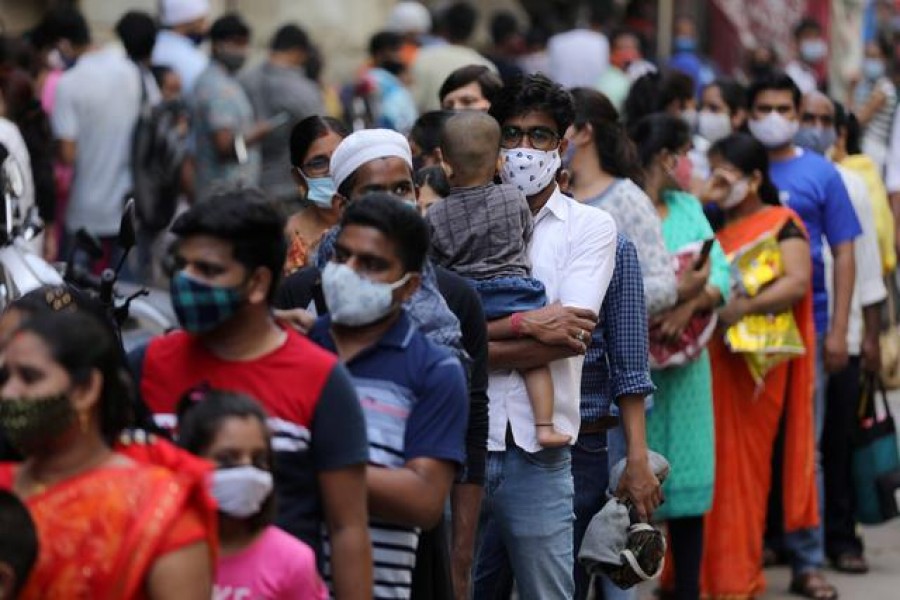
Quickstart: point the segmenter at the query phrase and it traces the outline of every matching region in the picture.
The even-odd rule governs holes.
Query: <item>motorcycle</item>
[[[99,276],[95,275],[78,260],[78,253],[86,253],[89,261],[98,259],[103,252],[99,241],[84,229],[76,231],[75,242],[65,263],[51,265],[38,254],[30,242],[42,233],[44,226],[36,207],[29,207],[23,220],[20,215],[19,198],[22,192],[22,177],[16,162],[9,160],[8,150],[0,143],[0,189],[3,205],[0,215],[4,220],[0,233],[0,310],[5,309],[12,301],[42,286],[67,284],[93,295],[106,307],[126,352],[174,328],[177,322],[167,293],[119,281],[119,277],[128,255],[136,243],[135,209],[133,199],[126,202],[115,244],[122,250],[121,258],[113,268],[104,269]]]

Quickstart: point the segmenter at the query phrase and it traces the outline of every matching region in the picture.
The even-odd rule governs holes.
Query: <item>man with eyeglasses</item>
[[[841,371],[848,363],[848,320],[856,276],[854,241],[861,233],[860,224],[840,175],[829,161],[818,154],[796,147],[794,140],[800,126],[801,92],[792,79],[784,74],[777,74],[753,84],[748,92],[751,110],[748,125],[751,133],[769,150],[771,179],[780,192],[782,202],[797,212],[804,222],[809,238],[812,263],[814,318],[817,335],[816,362],[816,384],[814,404],[815,442],[818,446],[824,424],[825,394],[829,374]],[[834,589],[825,579],[821,569],[824,562],[823,542],[821,527],[788,532],[784,537],[783,546],[792,556],[793,575],[791,589],[808,596],[827,599],[837,597]],[[829,245],[834,260],[830,319],[823,253],[823,238]],[[824,504],[821,468],[817,465],[819,484],[819,515]],[[773,494],[777,494],[779,475],[773,474]],[[770,517],[770,529],[778,529],[780,524]],[[776,451],[775,465],[779,464]]]
[[[508,588],[505,574],[511,566],[520,599],[573,598],[573,502],[574,494],[570,447],[542,448],[537,441],[527,392],[519,370],[547,364],[552,373],[555,400],[553,422],[559,431],[576,439],[580,430],[580,386],[583,357],[613,273],[616,245],[616,224],[606,212],[580,204],[562,194],[555,181],[567,143],[562,136],[574,118],[574,104],[568,92],[542,75],[535,75],[506,86],[489,110],[501,126],[501,179],[523,191],[535,220],[529,254],[533,276],[544,284],[549,307],[517,314],[489,323],[490,349],[488,464],[475,573],[475,597],[493,598]]]

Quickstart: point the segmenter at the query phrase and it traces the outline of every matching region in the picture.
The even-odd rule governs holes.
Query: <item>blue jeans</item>
[[[513,313],[533,310],[543,307],[546,303],[546,296],[543,284],[536,279],[525,277],[500,277],[486,280],[469,280],[472,285],[481,298],[486,320],[490,321],[508,316]]]
[[[824,426],[826,393],[828,378],[824,365],[824,335],[819,334],[817,338],[816,351],[814,405],[814,420],[816,451],[816,478],[820,527],[804,529],[784,534],[784,547],[792,555],[791,562],[792,570],[795,577],[822,568],[825,562],[824,549],[824,520],[825,510],[824,479],[821,464],[821,454],[819,450],[819,444]]]
[[[504,452],[489,452],[487,459],[485,493],[480,520],[474,574],[474,599],[479,600],[508,599],[514,576],[519,599],[524,600],[567,599],[574,595],[573,568],[573,508],[574,490],[571,466],[571,455],[569,447],[549,449],[530,454],[510,443]]]

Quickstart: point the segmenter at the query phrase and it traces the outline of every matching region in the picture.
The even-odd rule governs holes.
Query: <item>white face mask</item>
[[[410,273],[405,274],[399,281],[392,284],[374,282],[362,276],[345,264],[329,262],[322,272],[322,289],[333,323],[354,327],[364,326],[379,320],[390,312],[393,306],[393,291],[405,284],[410,279]]]
[[[726,209],[730,209],[740,204],[747,197],[749,190],[749,180],[742,178],[733,184],[727,197],[720,204],[721,208]]]
[[[698,122],[698,112],[693,108],[683,110],[680,115],[681,119],[687,123],[689,127],[691,132],[693,132],[696,130]]]
[[[799,121],[791,121],[773,110],[761,119],[751,119],[748,123],[749,130],[753,136],[765,146],[770,149],[782,147],[791,142],[799,129]]]
[[[544,190],[553,182],[557,172],[561,166],[561,159],[558,149],[550,151],[542,151],[524,147],[512,149],[501,149],[501,179],[505,183],[514,185],[528,197],[536,195]]]
[[[711,143],[714,143],[726,137],[732,133],[732,128],[730,118],[726,113],[716,113],[704,110],[698,114],[698,134]]]
[[[247,518],[257,514],[266,500],[271,495],[273,488],[273,478],[271,473],[252,466],[248,465],[234,468],[219,468],[213,473],[212,493],[218,504],[219,511],[236,518]]]

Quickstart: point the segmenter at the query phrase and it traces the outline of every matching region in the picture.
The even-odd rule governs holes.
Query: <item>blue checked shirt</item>
[[[640,264],[635,247],[627,238],[619,233],[617,241],[614,273],[606,296],[602,306],[598,325],[592,336],[592,341],[587,351],[582,374],[580,411],[583,422],[594,421],[615,411],[613,401],[625,395],[650,395],[656,390],[650,377],[648,359],[648,326]]]

